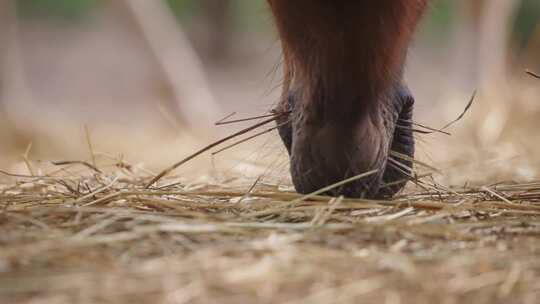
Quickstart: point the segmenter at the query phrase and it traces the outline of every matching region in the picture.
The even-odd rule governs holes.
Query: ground
[[[28,169],[33,175],[16,175],[6,172],[0,195],[0,303],[366,303],[536,303],[540,293],[540,182],[495,181],[447,187],[428,164],[418,163],[416,184],[394,199],[386,202],[296,194],[285,179],[265,171],[256,177],[248,177],[237,170],[214,170],[197,179],[181,173],[165,177],[149,187],[148,182],[157,173],[144,170],[121,159],[101,155],[84,162],[70,162],[53,165],[28,163]],[[489,159],[461,161],[483,168],[483,177],[489,179],[504,168],[491,155]],[[520,165],[513,163],[506,174],[509,178]],[[453,169],[463,171],[466,166],[453,162]]]

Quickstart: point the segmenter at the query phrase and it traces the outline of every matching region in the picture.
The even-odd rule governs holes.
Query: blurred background
[[[155,171],[175,162],[194,150],[247,125],[214,126],[214,122],[236,111],[236,118],[265,114],[279,100],[281,79],[279,44],[264,0],[180,0],[158,1],[132,0],[2,0],[0,4],[0,168],[27,174],[33,165],[52,160],[80,160],[95,157],[121,158]],[[417,99],[416,121],[437,128],[456,118],[463,110],[473,93],[477,90],[477,98],[467,115],[449,130],[453,136],[436,134],[419,136],[419,157],[443,170],[441,177],[451,183],[482,181],[488,179],[535,179],[540,171],[540,121],[540,81],[526,74],[525,70],[540,71],[540,0],[434,0],[429,13],[423,22],[410,52],[406,78]],[[215,157],[203,156],[199,164],[210,169],[257,166],[276,175],[287,175],[285,154],[276,135],[272,133],[250,144],[241,145]]]

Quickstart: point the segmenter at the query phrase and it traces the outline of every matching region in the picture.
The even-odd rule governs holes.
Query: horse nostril
[[[280,103],[274,111],[277,113],[289,113],[285,115],[280,115],[276,120],[279,135],[287,150],[290,156],[291,152],[293,139],[292,116],[292,112],[295,106],[296,102],[296,98],[295,94],[291,93],[285,101]]]
[[[413,134],[412,121],[414,103],[414,99],[410,92],[406,86],[401,85],[397,90],[392,102],[392,107],[390,108],[394,113],[393,125],[391,126],[393,130],[392,139],[390,146],[390,153],[395,155],[387,155],[387,163],[383,177],[384,186],[380,189],[379,197],[391,197],[403,189],[409,179],[411,178],[412,172],[413,161],[415,150],[415,142]]]

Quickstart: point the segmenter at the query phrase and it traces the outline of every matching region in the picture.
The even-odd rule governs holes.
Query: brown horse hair
[[[356,120],[375,106],[382,94],[401,78],[402,68],[411,36],[427,4],[427,0],[379,0],[375,1],[357,0],[268,0],[275,19],[282,45],[285,66],[284,93],[297,90],[302,95],[308,115],[315,120],[339,120],[343,122],[345,118]]]

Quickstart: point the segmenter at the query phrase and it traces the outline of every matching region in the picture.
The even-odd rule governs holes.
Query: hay
[[[153,188],[145,188],[152,176],[130,172],[128,165],[108,164],[97,167],[87,162],[60,162],[62,170],[55,168],[40,177],[17,175],[0,187],[0,303],[72,303],[76,302],[145,303],[354,303],[358,301],[376,303],[487,303],[535,303],[540,291],[540,182],[512,183],[447,189],[426,179],[427,191],[417,187],[391,201],[376,201],[325,197],[315,194],[304,196],[281,190],[281,185],[239,178],[222,183],[194,183],[179,176],[162,178]]]
[[[50,166],[28,160],[28,149],[23,158],[30,176],[0,171],[8,179],[0,185],[0,303],[365,303],[537,303],[540,293],[540,181],[466,184],[460,187],[445,186],[433,176],[450,171],[464,171],[464,164],[471,163],[480,168],[486,180],[493,180],[489,171],[501,171],[489,157],[481,156],[481,160],[465,159],[441,171],[425,162],[417,161],[410,188],[393,200],[379,201],[320,196],[326,189],[307,195],[299,195],[280,183],[263,176],[249,178],[233,173],[214,172],[212,176],[198,181],[186,175],[172,176],[173,170],[187,161],[237,136],[230,136],[199,151],[158,174],[105,155],[96,155],[87,133],[88,146],[92,156],[89,160],[53,162]],[[420,134],[450,135],[441,129],[415,124]],[[237,133],[243,135],[265,125],[269,120],[264,121]],[[368,172],[332,186],[336,187],[375,172]],[[391,153],[391,159],[407,158],[399,153]],[[218,124],[236,122],[228,116]],[[280,115],[274,113],[256,118],[263,119]]]

